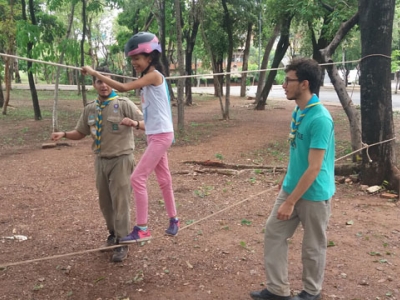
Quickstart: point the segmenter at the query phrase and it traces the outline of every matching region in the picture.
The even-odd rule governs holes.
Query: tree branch
[[[323,8],[324,8],[330,12],[333,12],[334,10],[335,9],[331,6],[327,4],[320,0],[319,2]]]
[[[335,36],[329,45],[324,49],[320,50],[322,55],[323,56],[327,57],[331,57],[334,52],[348,32],[359,22],[359,12],[357,12],[354,16],[345,22],[342,23]]]

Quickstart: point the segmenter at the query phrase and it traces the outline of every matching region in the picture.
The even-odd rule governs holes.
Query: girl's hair
[[[160,60],[160,52],[159,52],[155,50],[149,54],[145,53],[140,53],[143,55],[147,57],[150,57],[151,60],[149,66],[142,72],[142,76],[146,74],[148,70],[151,66],[154,66],[156,70],[157,70],[162,74],[165,76],[165,73],[164,68]]]

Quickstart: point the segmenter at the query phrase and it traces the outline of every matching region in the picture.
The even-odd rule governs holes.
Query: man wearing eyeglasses
[[[321,70],[316,61],[306,58],[296,58],[285,68],[286,76],[283,86],[287,99],[295,101],[297,105],[292,114],[292,121],[289,135],[290,155],[287,171],[280,186],[280,191],[266,224],[264,244],[264,260],[267,279],[266,289],[250,293],[251,297],[258,300],[320,300],[326,259],[327,240],[326,231],[330,214],[330,201],[335,191],[334,166],[335,144],[333,120],[329,112],[321,103],[316,94],[319,88],[321,77]],[[288,275],[288,240],[294,233],[300,223],[304,230],[302,245],[302,260],[303,270],[302,279],[303,289],[298,295],[291,297]]]

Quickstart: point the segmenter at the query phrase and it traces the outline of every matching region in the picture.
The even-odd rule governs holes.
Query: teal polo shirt
[[[333,120],[328,110],[321,104],[313,107],[306,113],[297,130],[295,138],[295,147],[290,146],[290,156],[287,173],[284,179],[282,187],[285,192],[292,193],[302,176],[308,167],[308,158],[310,149],[324,149],[325,153],[320,172],[314,182],[304,194],[302,198],[307,200],[316,201],[322,201],[330,199],[335,192],[334,164],[335,160],[335,146],[334,125]],[[302,112],[298,111],[297,116],[300,116]]]

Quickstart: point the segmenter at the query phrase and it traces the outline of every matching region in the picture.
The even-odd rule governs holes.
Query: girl
[[[128,243],[151,238],[151,234],[147,226],[148,218],[148,195],[146,185],[150,173],[154,170],[165,202],[166,210],[170,219],[168,228],[165,232],[169,235],[176,236],[180,225],[177,216],[174,196],[172,186],[172,180],[168,164],[167,152],[174,139],[171,107],[167,83],[162,73],[162,67],[159,61],[159,57],[162,50],[157,37],[153,34],[148,32],[139,32],[131,37],[125,46],[125,55],[131,59],[132,65],[138,74],[141,73],[141,78],[130,82],[121,83],[104,76],[87,66],[82,68],[82,74],[95,76],[116,90],[123,92],[136,89],[141,89],[141,102],[143,114],[143,121],[132,120],[128,118],[123,119],[121,124],[145,130],[148,145],[138,164],[135,168],[130,178],[134,193],[136,208],[136,220],[137,224],[129,235],[119,240],[120,243]]]

